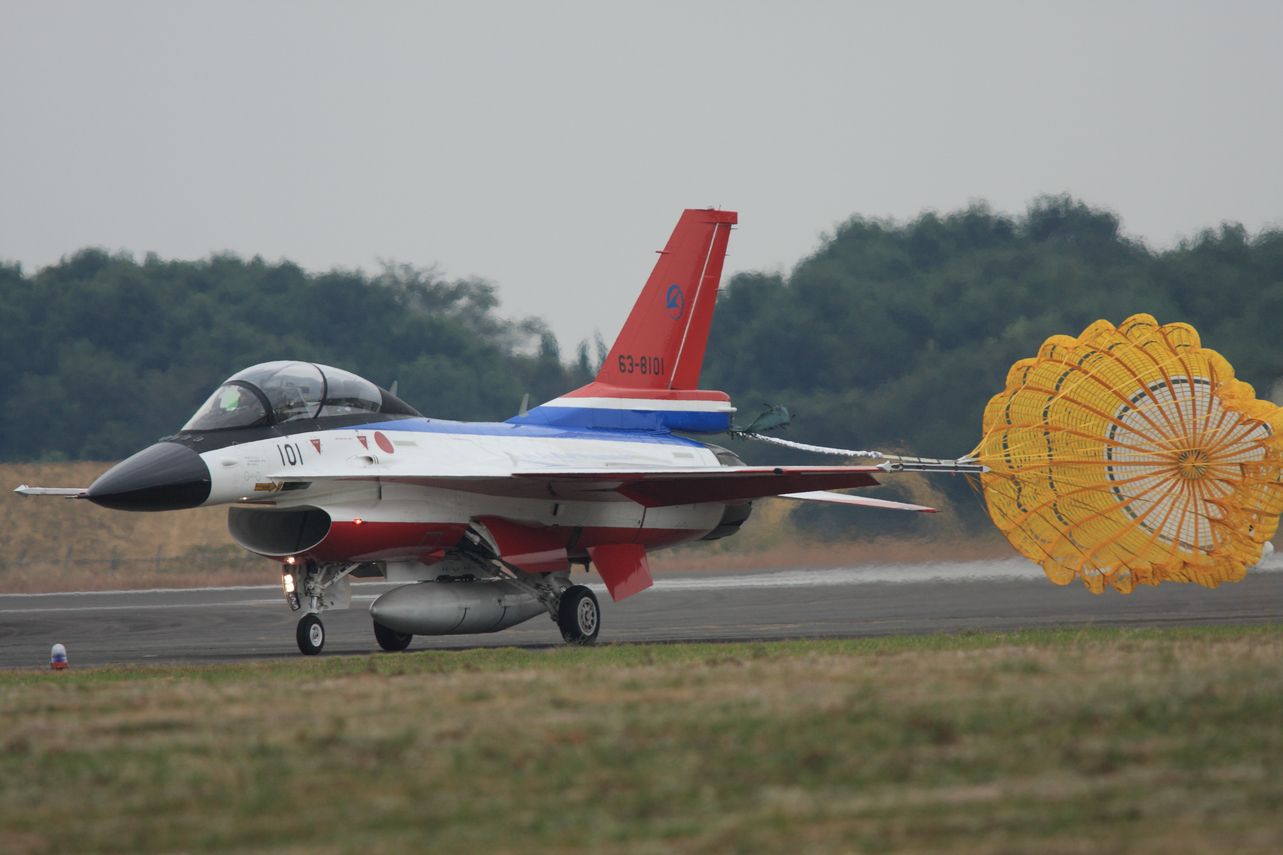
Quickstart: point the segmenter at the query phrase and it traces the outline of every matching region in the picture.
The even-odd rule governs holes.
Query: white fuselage
[[[315,431],[228,446],[200,454],[212,476],[208,504],[243,503],[270,505],[277,509],[319,507],[329,515],[337,532],[346,525],[349,536],[359,532],[361,544],[342,559],[402,558],[451,545],[474,519],[495,516],[527,525],[577,531],[580,542],[641,542],[652,548],[699,538],[716,527],[724,511],[724,503],[700,503],[647,508],[609,489],[553,491],[545,478],[513,478],[524,473],[553,473],[557,470],[662,469],[721,466],[711,449],[692,441],[669,436],[619,437],[618,432],[567,432],[505,424],[466,424],[409,418],[379,426]],[[504,488],[488,491],[485,479],[491,477]],[[414,526],[407,534],[396,527]]]

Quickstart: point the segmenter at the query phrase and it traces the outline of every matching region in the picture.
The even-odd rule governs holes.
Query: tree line
[[[1283,372],[1283,230],[1250,235],[1239,225],[1225,224],[1158,251],[1124,234],[1117,215],[1066,196],[1037,198],[1020,216],[998,213],[983,204],[900,222],[853,217],[824,238],[819,249],[787,274],[739,274],[722,287],[701,386],[729,391],[747,422],[761,403],[783,403],[797,414],[790,434],[811,443],[907,450],[928,456],[957,456],[976,444],[984,404],[1002,385],[1008,367],[1054,333],[1076,334],[1097,317],[1118,322],[1136,311],[1190,323],[1264,394]],[[602,347],[585,342],[566,360],[542,320],[502,318],[494,284],[474,279],[450,280],[434,270],[392,264],[373,274],[357,271],[306,272],[294,264],[218,255],[198,261],[143,259],[88,248],[29,275],[16,265],[0,265],[0,459],[111,459],[123,456],[179,426],[223,378],[250,364],[286,356],[346,367],[385,386],[397,380],[400,396],[430,415],[464,419],[501,419],[513,414],[525,392],[537,403],[590,380]]]
[[[386,387],[397,384],[399,395],[427,413],[447,418],[503,418],[515,413],[525,392],[538,402],[587,381],[592,374],[586,347],[577,361],[564,362],[555,338],[539,319],[508,320],[499,316],[495,285],[478,279],[449,280],[430,269],[388,264],[377,274],[343,270],[311,275],[295,265],[219,255],[200,261],[171,261],[86,249],[28,276],[17,265],[0,266],[0,449],[0,459],[116,459],[178,429],[222,380],[250,364],[284,358],[307,360],[347,368]]]

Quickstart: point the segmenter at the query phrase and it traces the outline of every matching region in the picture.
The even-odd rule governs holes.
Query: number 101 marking
[[[277,445],[278,454],[283,465],[295,466],[301,465],[302,459],[302,451],[296,443],[292,444]]]

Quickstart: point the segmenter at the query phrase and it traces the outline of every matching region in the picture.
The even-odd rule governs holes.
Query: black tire
[[[568,588],[561,596],[558,609],[558,625],[565,641],[574,644],[592,644],[597,638],[600,630],[601,620],[600,609],[597,599],[591,590],[581,584]]]
[[[405,650],[411,642],[413,635],[408,633],[401,633],[384,626],[377,622],[373,622],[375,637],[379,645],[384,651],[395,652]]]
[[[296,631],[296,640],[300,651],[305,655],[318,655],[324,647],[325,633],[322,622],[316,614],[309,613],[299,620]]]

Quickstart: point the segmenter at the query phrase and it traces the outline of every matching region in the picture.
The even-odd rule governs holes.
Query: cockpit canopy
[[[371,382],[349,372],[329,366],[297,361],[277,361],[255,365],[234,375],[219,387],[183,427],[183,431],[199,431],[272,425],[307,419],[358,414],[400,414],[417,415],[414,410]]]

